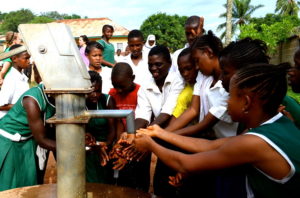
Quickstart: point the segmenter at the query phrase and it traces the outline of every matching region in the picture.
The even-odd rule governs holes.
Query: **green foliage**
[[[18,25],[27,23],[33,19],[35,17],[33,13],[28,9],[20,9],[22,10],[14,11],[10,12],[6,14],[3,20],[3,22],[1,26],[1,30],[6,32],[7,31],[17,31]]]
[[[251,5],[251,0],[233,0],[232,17],[232,34],[233,36],[238,29],[238,28],[243,25],[249,23],[249,21],[251,18],[252,13],[263,6],[264,5]],[[225,22],[219,25],[217,29],[219,31],[226,28],[226,21],[225,19]],[[223,18],[225,18],[226,19],[227,13],[225,13],[227,12],[223,13],[218,17]],[[225,30],[221,35],[221,39],[223,39],[225,36]],[[222,5],[226,8],[227,8],[227,4]]]
[[[268,47],[269,53],[273,54],[274,53],[275,53],[278,42],[283,41],[284,41],[288,38],[294,33],[295,27],[299,26],[300,25],[299,20],[292,20],[288,17],[283,17],[282,21],[276,22],[270,25],[266,24],[260,24],[250,23],[249,25],[245,25],[241,27],[241,31],[239,36],[239,40],[246,37],[250,37],[255,39],[259,39],[265,41]]]
[[[3,21],[5,17],[7,14],[8,13],[2,13],[0,10],[0,21]]]
[[[17,29],[19,24],[34,23],[48,23],[52,22],[56,20],[65,19],[78,19],[82,18],[79,15],[75,14],[67,15],[69,14],[61,14],[56,11],[46,12],[39,15],[35,15],[28,9],[20,9],[22,10],[13,11],[8,13],[4,13],[0,12],[0,22],[2,22],[2,24],[0,24],[0,33],[3,34],[8,31],[13,31],[17,32],[18,30]]]
[[[42,23],[50,23],[54,21],[54,19],[48,17],[42,16],[38,16],[36,17],[28,23],[32,23],[35,24]]]
[[[69,15],[67,14],[61,14],[56,11],[49,11],[51,12],[47,12],[41,13],[41,16],[47,17],[52,19],[55,20],[70,19],[79,19],[82,17],[76,14]]]
[[[269,14],[271,13],[265,15],[267,16],[264,17],[256,18],[252,18],[250,19],[250,23],[252,23],[256,24],[256,27],[258,31],[261,31],[261,28],[260,28],[262,24],[271,25],[277,22],[282,22],[284,18],[285,19],[290,20],[296,26],[300,24],[300,21],[298,17],[296,16],[285,16],[274,14]]]
[[[156,36],[157,44],[164,45],[168,47],[172,52],[176,50],[177,49],[182,48],[186,42],[185,32],[184,29],[184,25],[187,18],[186,16],[170,15],[168,15],[164,13],[158,13],[148,17],[143,23],[140,28],[140,29],[143,33],[146,39],[149,34],[153,34]]]
[[[298,16],[299,8],[297,0],[277,0],[276,5],[275,12],[279,13],[280,15],[287,16]]]

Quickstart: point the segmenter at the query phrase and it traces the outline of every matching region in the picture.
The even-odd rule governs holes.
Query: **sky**
[[[42,12],[53,11],[57,11],[60,13],[73,14],[77,14],[83,17],[94,18],[105,17],[109,18],[129,30],[135,29],[139,29],[144,20],[151,15],[159,12],[168,14],[170,15],[177,14],[181,16],[190,16],[194,15],[203,16],[205,19],[204,29],[209,30],[213,30],[218,35],[222,33],[216,32],[217,26],[225,21],[225,18],[219,18],[220,14],[226,11],[223,5],[227,0],[149,0],[105,0],[107,1],[101,0],[14,0],[13,3],[5,3],[1,4],[0,11],[3,13],[18,10],[22,8],[28,8],[35,14],[39,14]],[[254,12],[252,16],[257,17],[263,17],[267,13],[274,13],[276,0],[267,0],[263,1],[259,0],[252,0],[250,4],[255,5],[261,4],[265,6]]]

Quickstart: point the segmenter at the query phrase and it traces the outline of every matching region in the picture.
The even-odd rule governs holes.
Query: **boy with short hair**
[[[135,78],[134,82],[142,86],[143,86],[143,84],[148,82],[151,78],[151,75],[148,69],[148,57],[144,57],[147,56],[142,53],[144,42],[144,38],[142,32],[138,30],[133,30],[129,32],[128,37],[128,45],[130,52],[130,54],[123,58],[125,59],[122,61],[128,63],[131,67],[135,76]]]
[[[113,103],[116,109],[125,110],[125,109],[134,110],[136,109],[137,103],[138,91],[140,87],[141,86],[133,82],[135,78],[135,77],[131,68],[129,64],[121,62],[116,64],[112,71],[111,77],[114,88],[113,88],[109,91],[110,99],[109,103]],[[122,122],[118,122],[117,133],[117,140],[122,132],[125,131],[126,127],[126,118],[122,118]]]
[[[4,80],[0,93],[0,118],[4,116],[12,107],[17,101],[22,94],[29,89],[28,78],[23,72],[22,70],[28,68],[30,65],[30,56],[27,51],[13,56],[11,58],[13,65],[11,69],[7,74],[5,79]],[[11,46],[10,50],[16,49],[17,48],[22,46],[18,44]]]

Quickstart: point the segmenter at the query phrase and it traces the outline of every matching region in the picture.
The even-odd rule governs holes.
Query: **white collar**
[[[274,116],[268,120],[261,124],[261,126],[267,124],[273,123],[279,119],[283,116],[283,114],[279,112],[279,113]]]
[[[161,92],[160,91],[158,87],[155,82],[154,78],[152,77],[151,76],[151,80],[146,87],[147,90],[152,90],[157,92]],[[173,72],[169,72],[165,80],[163,87],[167,84],[171,83],[175,75],[173,75]]]
[[[10,72],[12,72],[14,76],[15,76],[20,79],[20,80],[26,82],[24,81],[28,81],[28,77],[22,72],[24,71],[19,72],[16,68],[12,67]]]

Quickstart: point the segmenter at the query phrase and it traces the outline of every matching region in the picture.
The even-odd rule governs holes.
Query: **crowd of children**
[[[86,126],[87,146],[93,140],[98,147],[86,151],[86,182],[111,183],[149,191],[150,177],[151,152],[158,157],[156,165],[153,184],[154,194],[163,197],[240,197],[300,197],[300,192],[297,188],[300,182],[300,137],[299,120],[300,106],[296,101],[287,95],[287,73],[293,92],[300,93],[300,49],[295,52],[294,61],[296,66],[292,67],[287,63],[276,65],[269,64],[266,45],[263,41],[247,38],[233,42],[224,48],[221,40],[210,31],[205,32],[203,28],[204,22],[203,17],[193,16],[186,19],[185,28],[187,43],[184,48],[177,50],[172,57],[167,46],[157,45],[154,35],[149,35],[145,45],[142,32],[138,30],[131,30],[128,36],[129,54],[115,62],[113,45],[109,41],[114,31],[113,26],[105,25],[102,30],[103,36],[102,40],[89,42],[85,35],[80,38],[81,54],[86,57],[93,90],[86,98],[86,110],[117,109],[129,109],[135,112],[134,124],[137,134],[126,134],[126,119],[92,118]],[[43,122],[55,114],[53,99],[44,93],[44,86],[38,79],[38,86],[30,89],[22,70],[28,67],[30,55],[26,52],[11,57],[12,68],[4,79],[0,94],[0,112],[8,111],[0,120],[0,191],[18,187],[34,185],[42,182],[44,169],[36,153],[37,148],[44,148],[55,152],[56,147],[53,128]],[[119,160],[111,157],[113,147],[126,144],[131,145],[120,152],[126,157]],[[138,161],[134,161],[137,152],[141,156]],[[21,45],[12,45],[11,50]]]

